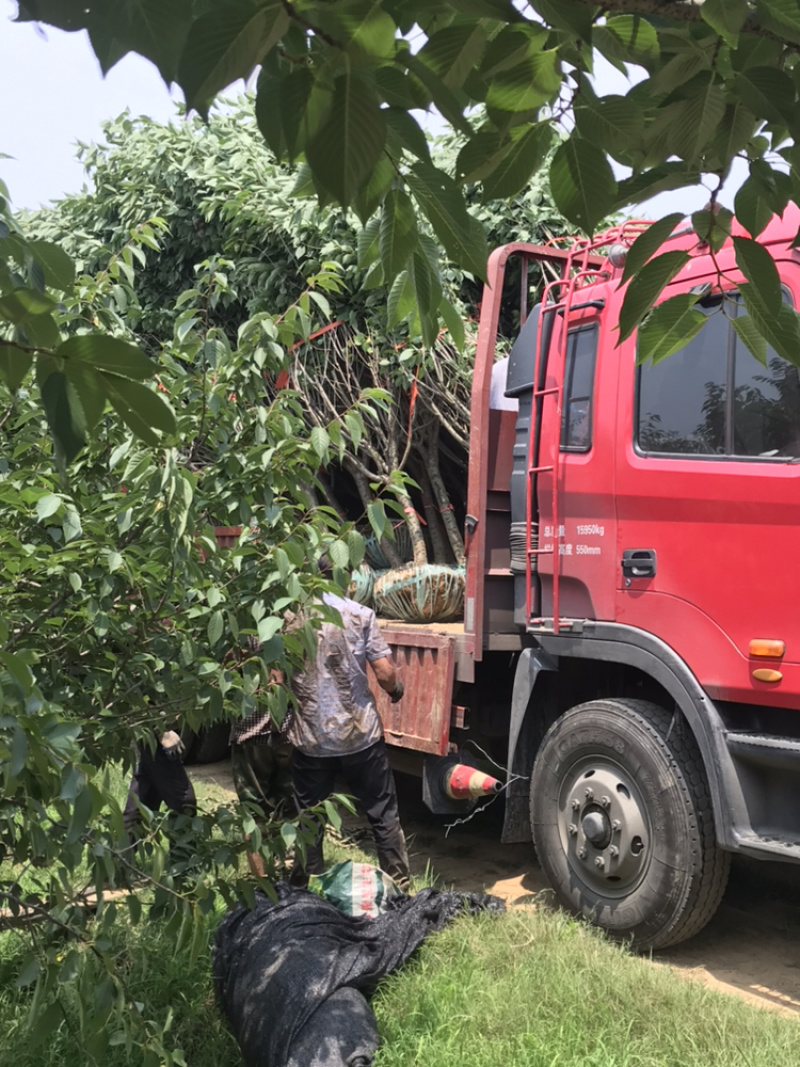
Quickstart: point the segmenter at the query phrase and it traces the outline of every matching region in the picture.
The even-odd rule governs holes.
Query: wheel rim
[[[651,835],[650,821],[641,793],[629,772],[609,757],[590,757],[574,765],[564,777],[559,796],[559,831],[563,848],[573,874],[589,888],[607,897],[628,896],[643,880],[651,860]]]

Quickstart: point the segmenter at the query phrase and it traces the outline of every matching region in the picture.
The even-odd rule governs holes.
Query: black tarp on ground
[[[259,892],[253,911],[238,907],[224,918],[215,936],[211,967],[218,999],[240,1046],[247,1067],[367,1067],[380,1043],[374,1017],[364,997],[373,991],[378,981],[405,962],[428,935],[441,929],[461,911],[506,910],[498,898],[424,890],[413,897],[398,898],[393,910],[375,919],[346,916],[323,897],[279,883],[277,904]]]

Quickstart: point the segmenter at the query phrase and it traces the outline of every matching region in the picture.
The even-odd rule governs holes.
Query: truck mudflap
[[[404,687],[404,695],[398,703],[392,704],[387,694],[371,683],[373,692],[384,727],[387,744],[435,755],[444,755],[448,752],[456,661],[459,653],[460,634],[429,626],[411,627],[397,626],[381,621],[381,629],[392,651],[394,662]]]

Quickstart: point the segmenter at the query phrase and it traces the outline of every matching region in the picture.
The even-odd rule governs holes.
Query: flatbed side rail
[[[434,624],[422,625],[380,620],[381,630],[391,649],[395,665],[404,685],[404,695],[398,703],[392,704],[388,695],[371,680],[371,686],[384,727],[386,741],[388,745],[438,755],[446,755],[449,750],[453,695],[457,661],[463,645],[463,627],[459,624],[438,626]]]

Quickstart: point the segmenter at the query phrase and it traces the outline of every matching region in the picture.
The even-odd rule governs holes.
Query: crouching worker
[[[343,625],[324,622],[318,631],[316,659],[290,681],[296,704],[287,734],[293,746],[291,766],[295,800],[299,812],[319,804],[335,791],[336,774],[342,775],[348,792],[355,797],[371,825],[380,867],[405,891],[410,883],[408,851],[400,822],[395,782],[389,763],[381,720],[367,681],[367,665],[394,703],[402,699],[403,687],[392,662],[390,650],[378,626],[374,611],[348,598],[324,592],[322,602],[340,613]],[[320,826],[316,840],[306,847],[305,865],[297,855],[291,881],[297,885],[307,885],[308,875],[325,870],[323,855],[324,826]]]
[[[261,819],[267,824],[275,820],[288,819],[293,815],[291,780],[289,767],[291,748],[275,727],[269,712],[260,710],[236,722],[231,734],[231,761],[234,784],[239,801],[253,805],[259,809]],[[249,868],[253,875],[263,878],[265,874],[264,861],[260,853],[252,851],[247,854]]]
[[[290,818],[294,813],[290,767],[291,748],[282,732],[274,723],[268,708],[259,707],[249,715],[234,722],[231,732],[231,761],[234,784],[239,801],[256,806],[265,825],[277,820]],[[249,868],[253,875],[263,878],[265,874],[264,861],[260,853],[253,851],[247,854]],[[248,639],[247,650],[249,654],[260,654],[260,644],[254,639]],[[277,671],[270,671],[270,684],[275,684],[283,677]]]
[[[155,748],[144,743],[139,746],[139,759],[133,775],[123,815],[123,822],[129,844],[134,845],[136,838],[136,832],[141,822],[139,803],[154,812],[159,810],[162,803],[174,813],[192,816],[196,813],[197,805],[195,792],[182,761],[186,750],[177,732],[170,730],[160,734],[154,730]]]

